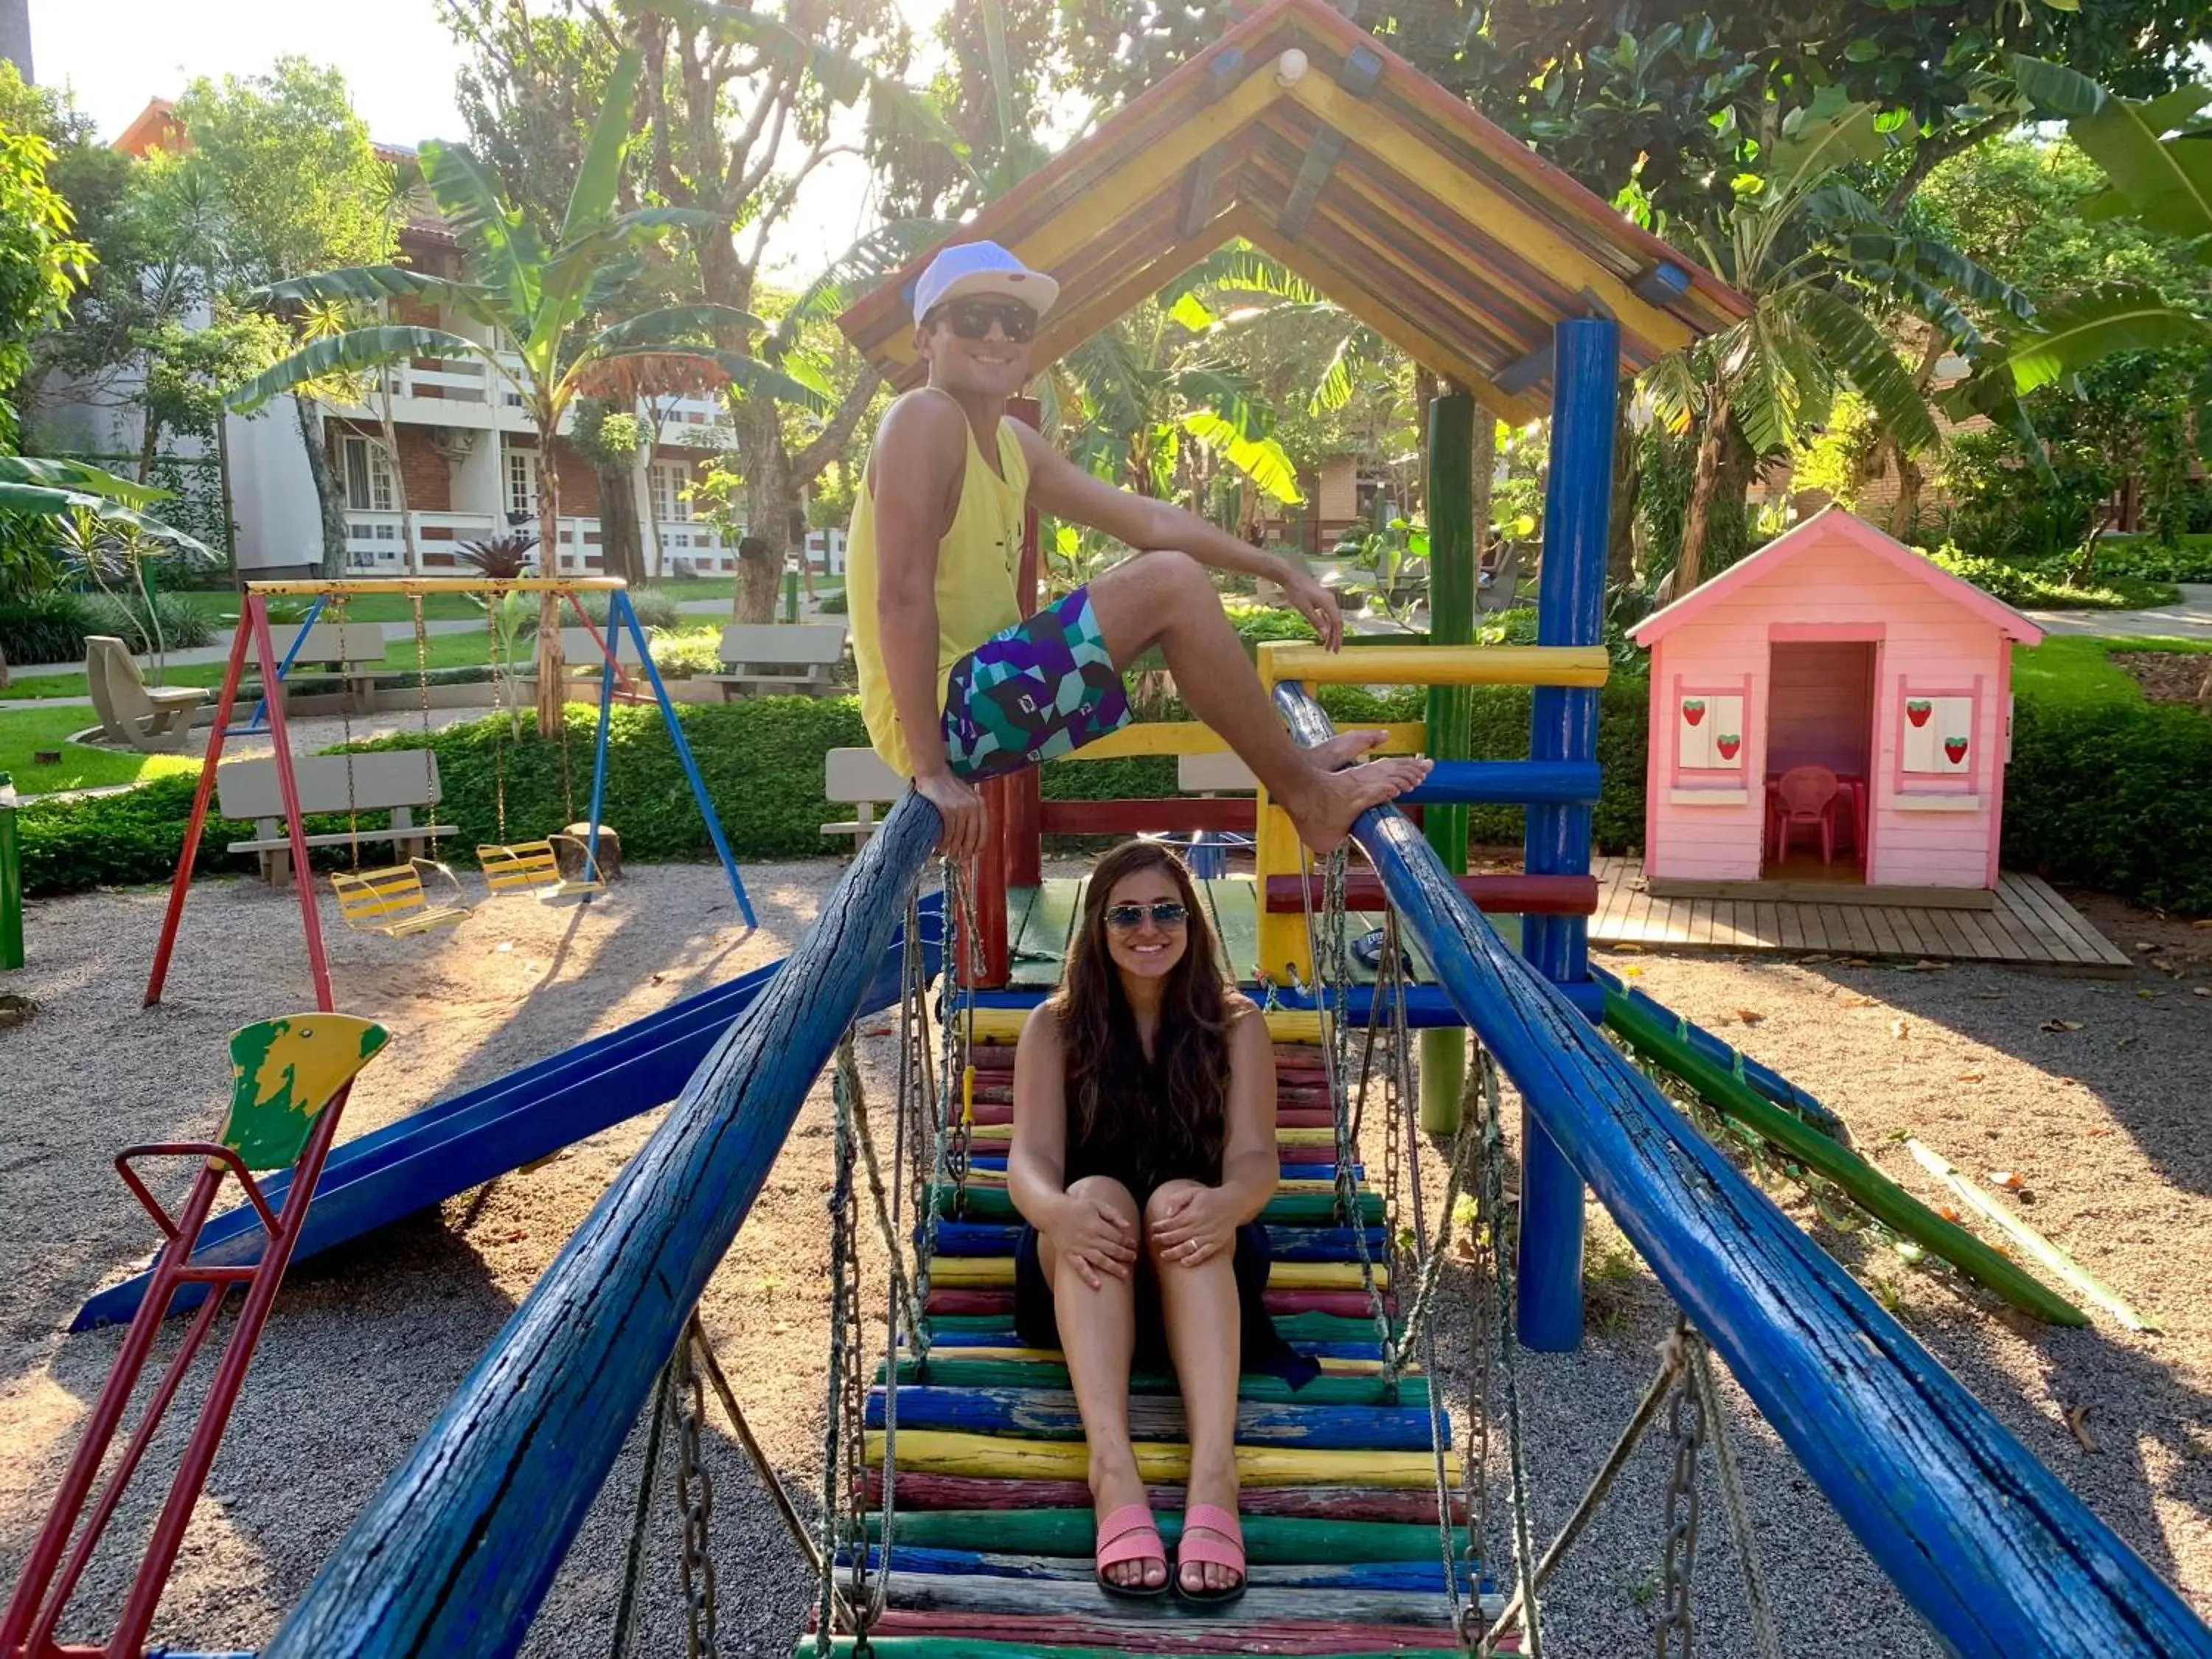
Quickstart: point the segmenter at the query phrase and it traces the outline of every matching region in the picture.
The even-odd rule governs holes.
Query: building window
[[[653,507],[656,520],[664,523],[685,523],[692,519],[692,504],[686,493],[692,481],[689,466],[682,462],[654,462],[650,471]]]
[[[538,512],[538,455],[535,450],[510,446],[506,452],[506,490],[507,509],[510,516],[519,515],[526,520],[535,520]]]
[[[342,440],[342,454],[348,507],[355,511],[392,512],[395,495],[390,463],[380,445],[362,437],[347,437]]]

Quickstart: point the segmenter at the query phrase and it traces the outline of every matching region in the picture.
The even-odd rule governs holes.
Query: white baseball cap
[[[984,296],[1006,298],[1029,306],[1041,317],[1050,309],[1059,294],[1059,284],[1052,276],[1028,269],[1016,255],[994,241],[981,241],[949,246],[939,253],[918,279],[914,291],[913,314],[917,325],[935,307],[960,298]]]

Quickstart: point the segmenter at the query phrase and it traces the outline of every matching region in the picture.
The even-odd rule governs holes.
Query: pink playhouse
[[[1643,622],[1631,636],[1653,651],[1644,871],[1652,892],[1686,896],[1778,892],[1777,884],[1815,886],[1825,902],[1987,903],[1997,884],[2003,772],[2009,749],[2011,647],[2043,638],[2028,619],[1850,514],[1831,507]]]

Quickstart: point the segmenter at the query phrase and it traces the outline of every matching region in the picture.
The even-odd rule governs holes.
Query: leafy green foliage
[[[15,408],[7,398],[31,366],[30,342],[35,335],[65,315],[70,294],[84,280],[94,252],[73,233],[72,216],[65,201],[47,180],[47,167],[56,151],[40,134],[0,126],[0,450],[13,451],[17,436]]]
[[[2066,560],[2007,560],[1970,555],[1948,545],[1928,554],[1934,562],[2013,606],[2037,609],[2131,610],[2173,602],[2180,597],[2172,584],[2105,571],[2085,580],[2074,575]]]

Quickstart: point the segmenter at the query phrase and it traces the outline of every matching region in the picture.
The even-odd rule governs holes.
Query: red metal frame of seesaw
[[[317,593],[490,592],[553,592],[564,595],[631,701],[637,696],[619,663],[619,652],[609,645],[580,604],[580,592],[622,590],[626,584],[612,578],[571,577],[491,581],[383,579],[328,582],[251,584],[246,592],[173,879],[143,1000],[148,1007],[159,1003],[177,939],[232,715],[240,690],[249,641],[260,664],[276,663],[266,598],[271,592]],[[283,696],[266,696],[270,734],[287,824],[293,871],[318,1011],[335,1012],[328,964],[312,874]],[[14,1659],[1,1649],[0,1659]]]

